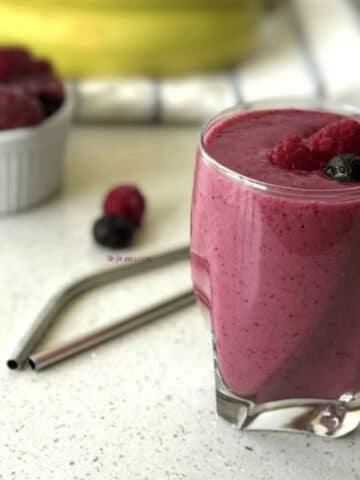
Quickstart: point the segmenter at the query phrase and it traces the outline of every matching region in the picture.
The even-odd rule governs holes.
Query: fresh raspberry
[[[309,139],[309,147],[313,150],[314,154],[322,164],[326,163],[333,157],[342,153],[347,153],[360,154],[360,122],[350,119],[342,119],[326,126],[314,133]]]
[[[13,77],[26,74],[30,72],[31,70],[32,59],[30,53],[25,49],[18,47],[5,47],[0,49],[0,81],[9,81]]]
[[[11,86],[0,85],[0,130],[10,129],[34,125],[40,123],[44,117],[42,106],[37,98],[29,95],[24,94],[21,90]]]
[[[107,215],[119,215],[124,216],[133,221],[136,226],[140,225],[145,209],[145,200],[138,188],[132,185],[120,185],[110,190],[107,194],[104,201],[104,213]]]
[[[48,116],[55,112],[62,104],[64,100],[64,89],[61,81],[51,74],[35,74],[16,79],[12,83],[21,88],[26,93],[38,97],[43,106],[46,116]]]
[[[54,71],[50,62],[44,59],[33,59],[31,65],[30,75],[37,74],[54,75]]]
[[[56,76],[51,65],[47,60],[34,58],[26,49],[15,47],[5,47],[0,49],[0,82],[9,85],[14,85],[21,88],[25,94],[27,94],[38,97],[44,109],[46,116],[48,116],[55,112],[62,104],[64,100],[64,91],[62,83]]]
[[[317,169],[318,166],[310,150],[300,137],[296,136],[292,136],[281,141],[277,144],[275,146],[269,155],[271,162],[284,168],[291,169],[306,170],[308,171]]]
[[[64,89],[63,85],[61,81],[54,77],[49,77],[39,84],[38,94],[37,92],[38,97],[42,103],[45,110],[45,114],[48,116],[52,114],[60,108],[64,101]]]

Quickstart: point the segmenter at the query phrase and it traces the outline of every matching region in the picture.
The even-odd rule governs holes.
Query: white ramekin
[[[67,134],[71,121],[73,110],[73,93],[67,88],[64,102],[58,111],[36,126],[0,131],[0,215],[9,214],[26,209],[43,201],[57,192],[61,183],[64,152]]]

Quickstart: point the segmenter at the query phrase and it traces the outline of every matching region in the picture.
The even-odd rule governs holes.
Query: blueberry
[[[327,176],[335,180],[344,181],[360,181],[360,155],[352,154],[339,154],[330,159],[330,160],[325,167],[324,172]]]
[[[126,217],[117,215],[106,215],[101,217],[94,223],[93,230],[93,234],[96,242],[103,246],[115,249],[118,248],[123,248],[129,246],[131,242],[136,229],[134,223]]]

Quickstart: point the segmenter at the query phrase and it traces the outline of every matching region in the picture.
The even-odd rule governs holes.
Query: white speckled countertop
[[[30,213],[0,219],[0,339],[2,343],[0,373],[0,480],[91,480],[95,479],[118,480],[216,479],[307,480],[360,480],[360,433],[334,442],[309,437],[284,434],[240,433],[215,415],[211,344],[209,330],[195,306],[187,309],[41,373],[7,371],[4,361],[11,344],[49,296],[68,281],[107,265],[106,252],[94,246],[89,233],[90,225],[99,212],[102,195],[109,186],[118,182],[133,181],[142,187],[150,204],[146,225],[129,255],[148,254],[185,243],[188,239],[188,223],[194,152],[197,134],[195,129],[153,128],[78,128],[72,134],[67,157],[66,177],[62,196]],[[188,265],[176,265],[163,272],[146,274],[141,278],[97,290],[82,297],[65,311],[46,339],[44,344],[51,344],[121,315],[150,301],[162,298],[190,283]]]

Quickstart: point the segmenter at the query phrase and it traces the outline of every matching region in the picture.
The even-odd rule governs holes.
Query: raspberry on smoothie
[[[360,154],[360,122],[346,118],[328,124],[316,131],[309,137],[304,137],[294,136],[280,140],[269,154],[269,157],[272,163],[289,169],[308,170],[313,170],[320,169],[335,156],[339,154]]]

